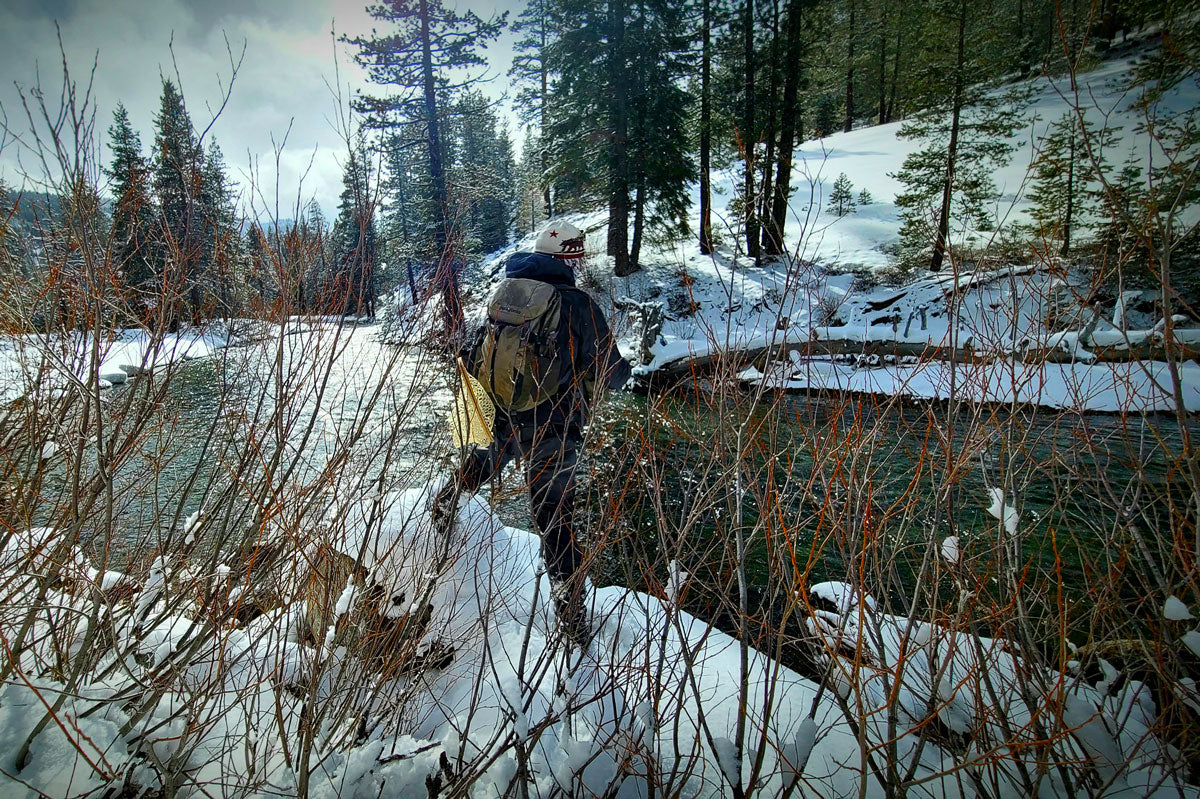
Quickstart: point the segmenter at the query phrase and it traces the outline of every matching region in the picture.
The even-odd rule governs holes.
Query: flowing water
[[[729,409],[714,406],[712,395],[695,392],[650,399],[625,393],[611,397],[596,422],[584,480],[590,521],[609,528],[596,580],[646,587],[666,577],[660,518],[674,526],[692,518],[691,534],[701,537],[728,535],[728,492],[701,508],[715,481],[714,461],[729,457],[718,448],[748,415],[753,423],[741,470],[744,522],[753,522],[759,510],[753,487],[771,479],[778,489],[773,499],[800,541],[811,541],[820,509],[849,501],[851,493],[869,490],[878,534],[906,536],[896,546],[956,534],[967,551],[996,539],[1000,523],[987,513],[989,486],[1016,487],[1026,557],[1045,568],[1059,568],[1067,582],[1082,585],[1101,532],[1118,524],[1120,502],[1156,503],[1149,513],[1167,525],[1165,497],[1183,490],[1172,470],[1182,437],[1173,417],[1128,417],[1019,409],[951,410],[943,403],[891,403],[826,396],[790,396],[752,406],[744,395]],[[283,353],[283,393],[269,353],[254,345],[184,365],[173,380],[164,414],[171,422],[161,439],[150,442],[155,468],[130,468],[120,478],[132,489],[121,519],[131,538],[159,535],[205,503],[209,488],[230,480],[231,458],[253,440],[266,457],[279,440],[300,465],[290,479],[311,482],[363,418],[363,405],[374,397],[377,404],[355,456],[341,466],[344,485],[398,487],[440,480],[452,461],[442,415],[450,396],[445,368],[426,356],[377,344],[374,328],[359,328],[311,349],[312,339],[291,336]],[[531,522],[520,476],[514,473],[495,497],[497,511],[508,524],[529,529]],[[832,546],[807,568],[807,580],[844,579],[848,567]],[[759,544],[748,553],[752,581],[768,581],[767,550]],[[287,429],[257,423],[285,397]],[[886,515],[898,503],[910,506],[906,525]],[[859,451],[858,463],[838,462],[835,453]],[[905,581],[914,579],[911,565],[899,560]],[[397,445],[382,451],[376,444],[385,437]],[[113,401],[133,387],[117,387]],[[961,470],[948,481],[948,467]]]

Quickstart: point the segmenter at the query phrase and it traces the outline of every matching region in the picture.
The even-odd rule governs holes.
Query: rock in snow
[[[960,550],[960,542],[958,536],[950,536],[942,541],[941,548],[941,555],[949,564],[957,564],[960,560],[961,555]]]

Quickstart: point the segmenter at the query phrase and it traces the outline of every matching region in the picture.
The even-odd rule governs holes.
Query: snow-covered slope
[[[893,199],[904,187],[892,175],[898,172],[905,158],[920,147],[918,142],[898,138],[900,121],[836,134],[804,143],[797,151],[792,183],[796,191],[786,232],[790,243],[800,242],[801,256],[834,267],[884,267],[889,262],[882,248],[896,240],[901,220]],[[1001,195],[992,212],[997,224],[1029,222],[1029,168],[1048,126],[1070,112],[1077,102],[1097,131],[1113,131],[1112,143],[1103,150],[1108,163],[1118,169],[1130,156],[1144,166],[1152,152],[1148,137],[1134,133],[1143,116],[1134,106],[1139,94],[1126,89],[1133,60],[1129,58],[1104,62],[1095,70],[1079,75],[1077,100],[1067,77],[1039,78],[1028,82],[1032,100],[1025,112],[1027,122],[1009,141],[1015,148],[1011,161],[992,175]],[[825,210],[835,180],[843,171],[853,183],[855,195],[865,187],[875,201],[841,218]],[[1187,80],[1164,95],[1158,106],[1162,112],[1169,113],[1200,106],[1200,85]],[[975,243],[984,244],[992,234],[969,232]],[[724,182],[724,198],[734,196],[728,175]]]
[[[466,500],[450,545],[430,528],[427,491],[419,489],[386,498],[381,518],[373,498],[335,508],[333,531],[315,543],[360,555],[367,582],[382,586],[382,606],[406,615],[424,597],[432,608],[419,645],[453,647],[452,662],[384,678],[363,670],[352,647],[301,644],[302,603],[296,602],[240,628],[207,628],[200,600],[179,603],[178,592],[209,584],[213,602],[236,602],[228,570],[178,583],[187,566],[160,557],[129,603],[112,605],[105,670],[83,675],[70,691],[35,665],[85,645],[77,620],[92,603],[89,587],[99,582],[82,556],[69,560],[30,632],[22,677],[0,688],[0,778],[6,796],[100,794],[111,779],[153,792],[168,772],[183,780],[185,796],[294,796],[305,763],[309,796],[425,796],[429,779],[463,779],[473,796],[647,796],[651,778],[659,791],[687,797],[720,797],[753,783],[757,795],[775,796],[799,782],[800,795],[883,797],[888,758],[915,797],[1026,795],[1028,775],[1039,774],[1040,796],[1085,795],[1095,773],[1120,796],[1197,796],[1164,765],[1171,755],[1152,733],[1156,708],[1149,687],[1114,673],[1095,687],[1070,667],[1063,674],[1024,662],[1010,643],[880,612],[874,600],[839,582],[811,586],[805,621],[830,658],[825,689],[679,609],[675,599],[688,575],[675,571],[662,598],[612,586],[593,591],[589,610],[598,635],[586,654],[561,646],[535,535],[503,526],[481,499]],[[12,538],[0,554],[8,594],[0,610],[0,630],[8,641],[37,592],[36,575],[57,540],[51,529]],[[18,782],[10,781],[23,742],[54,700],[61,700],[59,720],[38,732]],[[353,613],[371,592],[348,583],[333,613]],[[341,708],[314,730],[308,720],[319,709]],[[437,569],[438,551],[450,554],[444,569]]]

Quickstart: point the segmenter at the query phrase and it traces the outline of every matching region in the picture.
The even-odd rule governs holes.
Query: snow
[[[334,616],[341,616],[347,614],[350,610],[353,604],[357,591],[352,577],[348,577],[343,589],[335,605]]]
[[[857,591],[846,583],[833,581],[835,582],[823,582],[810,586],[808,590],[810,594],[824,600],[835,607],[838,614],[846,615],[857,611],[860,604],[860,597]],[[868,613],[876,610],[877,604],[873,597],[868,595],[861,598],[861,605]]]
[[[651,759],[661,775],[677,774],[682,795],[719,798],[747,780],[761,756],[756,792],[775,796],[798,778],[821,794],[882,796],[880,783],[862,776],[860,739],[877,752],[890,740],[900,764],[930,796],[975,796],[955,775],[960,765],[986,770],[995,753],[953,754],[931,740],[918,741],[931,707],[950,730],[1004,741],[1002,728],[1031,731],[1044,703],[1061,702],[1074,731],[1050,744],[1057,762],[1069,764],[1085,754],[1116,784],[1129,785],[1133,795],[1198,795],[1162,770],[1151,699],[1137,681],[1108,681],[1125,687],[1115,694],[1067,675],[1043,674],[1033,683],[1010,643],[882,612],[875,600],[843,582],[818,583],[808,590],[835,610],[816,609],[805,621],[825,649],[831,683],[850,708],[864,708],[853,728],[834,695],[751,647],[744,655],[738,642],[665,599],[614,586],[590,589],[587,607],[597,635],[586,653],[561,646],[536,535],[502,525],[482,499],[464,498],[449,541],[435,532],[427,516],[433,488],[419,488],[384,498],[382,518],[377,497],[341,503],[329,515],[345,522],[326,531],[324,543],[352,554],[388,598],[427,599],[432,611],[418,647],[449,642],[455,651],[449,666],[374,682],[344,645],[320,651],[298,641],[302,602],[265,614],[243,628],[210,630],[164,599],[175,596],[168,558],[157,559],[128,611],[115,615],[116,640],[134,648],[115,673],[81,681],[58,714],[68,732],[52,724],[34,739],[30,761],[4,795],[79,795],[118,775],[151,791],[161,783],[151,763],[180,758],[193,795],[289,794],[296,784],[285,753],[304,723],[302,705],[365,702],[366,737],[337,726],[311,738],[311,796],[425,795],[427,778],[442,773],[442,762],[482,764],[471,784],[471,796],[506,795],[524,773],[529,794],[643,796],[648,788],[629,752]],[[0,768],[17,775],[15,755],[62,686],[31,674],[32,659],[0,691]],[[0,630],[9,635],[30,595],[22,593],[3,605]],[[55,534],[42,530],[21,535],[14,549],[25,558]],[[988,771],[1002,792],[1020,793],[1011,767]],[[128,713],[148,684],[162,692],[137,720]],[[53,618],[70,619],[87,601],[62,594]],[[334,612],[350,611],[363,584],[347,582]],[[1012,747],[1008,757],[1046,758],[1046,743]],[[34,636],[44,658],[68,641]],[[663,578],[677,594],[685,573],[678,563]],[[751,721],[739,742],[739,718]]]
[[[668,563],[668,578],[664,589],[664,593],[667,600],[668,604],[673,606],[678,605],[684,587],[690,575],[680,565],[678,561],[673,560]]]
[[[940,552],[942,556],[949,564],[954,565],[959,564],[961,556],[960,541],[958,536],[949,536],[942,541],[940,548]]]
[[[1016,534],[1017,527],[1019,520],[1019,515],[1014,506],[1007,502],[1003,489],[991,486],[988,490],[991,498],[991,503],[987,509],[989,515],[1001,522],[1006,533],[1011,536]]]
[[[156,337],[143,329],[109,330],[99,342],[90,334],[78,332],[64,336],[19,335],[0,338],[0,398],[12,399],[35,391],[85,387],[90,379],[102,390],[124,383],[131,377],[176,363],[208,356],[232,342],[229,333],[214,326],[210,330],[184,332]],[[48,372],[39,376],[42,368]]]
[[[801,257],[822,263],[878,269],[889,266],[885,248],[897,239],[902,217],[893,199],[904,187],[893,176],[908,155],[919,148],[919,141],[897,138],[902,121],[839,133],[805,143],[797,149],[793,183],[797,191],[785,233],[791,242],[802,240]],[[991,175],[1002,195],[994,213],[1006,224],[1029,222],[1032,204],[1026,197],[1029,167],[1036,155],[1036,144],[1053,122],[1072,110],[1069,100],[1074,96],[1068,77],[1038,78],[1028,82],[1033,100],[1024,113],[1027,121],[1009,141],[1015,148],[1012,160]],[[1115,58],[1078,77],[1078,93],[1085,117],[1098,131],[1120,129],[1104,156],[1117,169],[1131,156],[1144,166],[1152,150],[1133,132],[1142,116],[1135,107],[1139,95],[1124,88],[1134,60]],[[824,211],[834,182],[843,171],[854,184],[854,194],[866,187],[875,201],[842,217]],[[1200,105],[1200,87],[1193,81],[1183,81],[1163,98],[1158,107],[1164,115]],[[970,229],[959,232],[954,241],[966,239],[982,245],[996,234]],[[736,174],[725,177],[726,197],[732,198]],[[733,219],[727,208],[722,215]]]
[[[1171,621],[1186,621],[1194,618],[1187,605],[1175,596],[1171,595],[1165,601],[1163,613],[1164,619]]]

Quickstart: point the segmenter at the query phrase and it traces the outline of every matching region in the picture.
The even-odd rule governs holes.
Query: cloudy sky
[[[299,195],[302,203],[315,196],[330,216],[335,212],[345,147],[337,121],[342,113],[331,89],[335,84],[335,59],[344,92],[370,87],[346,45],[335,44],[329,32],[360,34],[377,24],[366,13],[364,0],[0,0],[0,109],[9,130],[27,139],[29,125],[20,104],[18,85],[28,91],[40,80],[49,104],[57,108],[63,76],[54,26],[57,21],[73,78],[85,85],[94,58],[97,62],[93,92],[103,161],[109,158],[106,132],[117,102],[125,103],[146,152],[153,140],[152,123],[164,76],[174,79],[177,67],[193,122],[201,131],[211,123],[231,74],[226,38],[237,56],[246,43],[245,57],[228,104],[208,133],[221,145],[231,175],[245,191],[253,173],[257,205],[275,204],[277,179],[280,216],[291,217]],[[11,186],[22,186],[22,175],[42,173],[31,152],[10,134],[0,146],[0,177]],[[508,31],[486,51],[492,81],[481,88],[499,99],[507,90],[513,35]],[[482,16],[523,6],[521,0],[459,0]],[[275,146],[287,138],[276,169]]]

